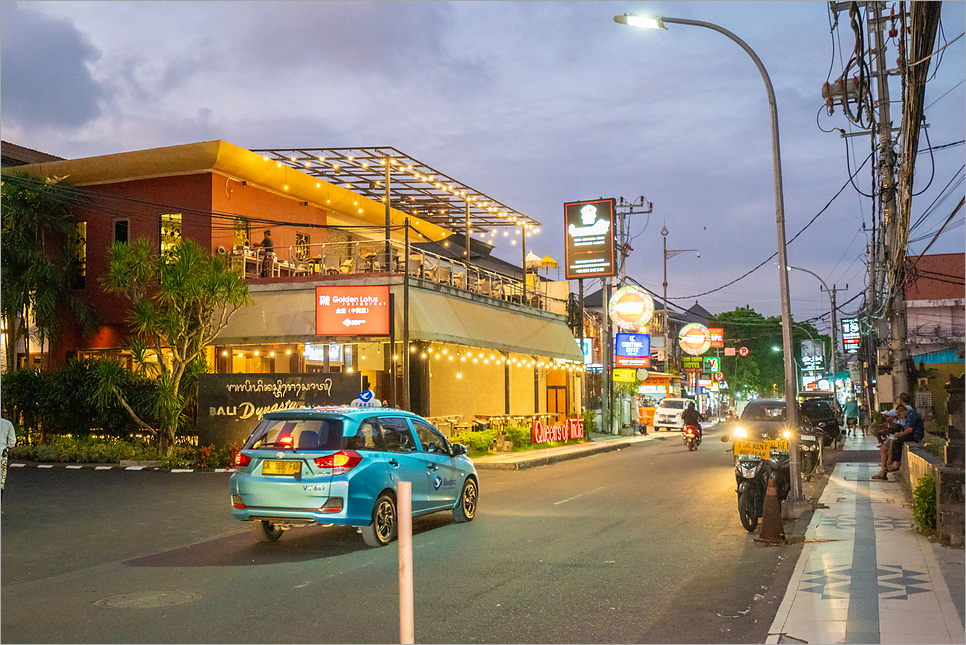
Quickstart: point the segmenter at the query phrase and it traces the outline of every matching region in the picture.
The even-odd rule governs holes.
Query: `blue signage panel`
[[[615,366],[622,367],[650,368],[650,339],[648,334],[640,334],[618,333],[616,337],[616,357]]]

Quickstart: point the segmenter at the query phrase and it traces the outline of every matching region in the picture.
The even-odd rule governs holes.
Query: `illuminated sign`
[[[707,351],[710,347],[711,340],[708,328],[699,323],[690,323],[682,328],[679,334],[679,343],[682,350],[690,355],[699,356]]]
[[[582,417],[577,417],[570,419],[566,419],[562,425],[552,425],[544,426],[538,419],[534,419],[532,427],[532,439],[533,443],[538,444],[554,441],[561,442],[565,442],[571,439],[583,438],[584,434],[584,423]]]
[[[710,348],[724,348],[724,328],[708,328],[710,339]]]
[[[861,340],[861,333],[858,318],[848,318],[841,321],[843,348],[844,352],[848,354],[853,354],[858,353]]]
[[[682,365],[682,369],[687,370],[691,370],[702,371],[702,360],[700,357],[690,356],[681,356]]]
[[[703,372],[710,373],[716,373],[720,372],[720,357],[703,357]]]
[[[824,371],[825,367],[824,358],[824,342],[810,339],[801,341],[802,353],[802,364],[804,370],[811,371]]]
[[[616,326],[626,331],[640,332],[652,318],[654,311],[654,303],[652,297],[645,291],[636,287],[628,285],[617,290],[609,300],[608,307],[610,317]]]
[[[316,334],[320,336],[388,336],[390,332],[389,286],[316,286]]]
[[[611,276],[615,274],[614,250],[614,226],[615,200],[611,198],[592,201],[565,203],[565,271],[567,279],[574,279]]]
[[[615,363],[617,367],[628,368],[645,368],[650,367],[650,340],[648,334],[635,334],[617,333],[616,338],[616,352]]]

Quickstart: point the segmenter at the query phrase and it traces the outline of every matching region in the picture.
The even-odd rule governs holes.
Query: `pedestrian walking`
[[[0,446],[2,446],[2,456],[0,456],[0,499],[2,499],[3,494],[7,477],[9,449],[16,445],[16,438],[15,429],[13,423],[4,418],[0,418]]]
[[[859,416],[860,412],[858,402],[851,397],[848,397],[846,401],[844,410],[845,414],[847,430],[847,435],[857,435],[856,428],[858,424]]]

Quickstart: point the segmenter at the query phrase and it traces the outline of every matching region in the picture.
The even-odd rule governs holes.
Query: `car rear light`
[[[251,462],[251,457],[250,457],[239,452],[235,454],[234,465],[237,467],[247,467]]]
[[[330,497],[320,509],[322,513],[337,513],[343,510],[343,497]]]
[[[243,501],[241,496],[237,494],[233,494],[231,497],[231,501],[234,508],[241,509],[245,509],[245,505]]]
[[[333,475],[339,475],[347,473],[362,461],[362,456],[357,452],[353,450],[344,450],[320,457],[314,459],[315,464],[320,468],[331,469]]]

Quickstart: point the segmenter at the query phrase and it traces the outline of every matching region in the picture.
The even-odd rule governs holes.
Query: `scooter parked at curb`
[[[787,452],[776,452],[767,460],[758,455],[744,454],[737,456],[735,460],[735,473],[737,488],[739,517],[744,528],[750,533],[757,528],[759,520],[763,516],[764,503],[768,482],[773,472],[776,474],[776,487],[779,500],[784,502],[790,490],[789,459]]]
[[[692,425],[688,425],[683,428],[682,434],[684,442],[690,451],[696,451],[702,440],[702,433],[700,428]]]
[[[823,457],[823,444],[824,436],[822,427],[818,427],[808,430],[804,429],[799,435],[799,462],[801,465],[801,473],[805,481],[810,481],[817,469],[820,475],[823,467],[822,455]]]

